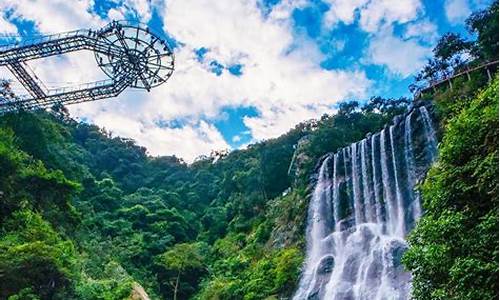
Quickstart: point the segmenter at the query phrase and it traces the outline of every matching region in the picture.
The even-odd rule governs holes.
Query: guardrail
[[[450,89],[453,89],[453,85],[452,81],[458,77],[467,76],[467,80],[471,80],[471,73],[482,70],[486,71],[488,77],[488,81],[492,81],[492,71],[491,73],[492,66],[495,66],[495,70],[499,69],[498,68],[499,61],[498,60],[494,61],[488,62],[476,67],[464,70],[464,71],[458,73],[435,82],[431,82],[427,87],[417,89],[414,95],[415,100],[419,98],[424,94],[430,92],[431,90],[435,92],[439,88],[447,84]]]

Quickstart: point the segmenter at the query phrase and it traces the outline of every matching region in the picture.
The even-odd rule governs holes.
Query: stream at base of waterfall
[[[411,274],[405,271],[400,261],[407,247],[405,236],[411,230],[422,213],[420,198],[415,186],[423,178],[437,155],[437,142],[432,120],[427,106],[413,107],[407,114],[395,118],[392,125],[386,126],[383,130],[347,147],[340,149],[337,153],[324,156],[321,161],[313,194],[309,205],[306,236],[307,244],[307,253],[298,288],[293,300],[314,299],[339,300],[397,300],[408,299],[411,287]]]

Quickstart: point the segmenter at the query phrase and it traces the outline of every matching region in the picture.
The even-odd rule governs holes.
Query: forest
[[[365,101],[349,101],[340,103],[335,114],[301,123],[284,135],[229,152],[214,152],[189,164],[174,156],[153,157],[133,140],[114,136],[104,128],[72,119],[63,108],[47,111],[10,113],[0,117],[0,299],[141,299],[137,295],[143,288],[151,299],[276,299],[293,296],[304,258],[306,215],[311,188],[310,177],[320,157],[365,137],[368,133],[377,131],[412,105],[412,99],[373,97]],[[454,80],[454,89],[442,88],[421,96],[422,100],[434,102],[439,120],[439,157],[420,186],[425,214],[408,237],[410,248],[403,256],[403,263],[413,274],[413,299],[498,299],[498,74],[489,82],[485,73],[475,72],[470,80],[463,77]],[[472,38],[445,33],[434,50],[434,56],[415,79],[413,89],[462,71],[467,67],[498,60],[498,3],[494,2],[491,6],[470,16],[466,22]],[[8,81],[2,81],[0,95],[7,98],[10,94]]]

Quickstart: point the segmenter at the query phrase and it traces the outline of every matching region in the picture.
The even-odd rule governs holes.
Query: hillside
[[[132,281],[139,281],[152,296],[171,295],[173,282],[180,270],[179,298],[184,298],[194,293],[203,277],[210,279],[202,282],[203,293],[225,292],[229,295],[248,295],[258,300],[264,294],[288,293],[293,287],[301,261],[300,251],[306,202],[307,172],[295,179],[287,175],[295,144],[302,137],[308,134],[310,142],[307,147],[317,151],[304,150],[309,156],[304,165],[313,165],[319,153],[340,147],[365,135],[370,129],[379,127],[403,109],[400,102],[388,101],[383,113],[374,113],[371,106],[355,112],[353,103],[341,107],[338,115],[298,126],[285,136],[251,146],[246,150],[235,151],[219,159],[213,157],[203,158],[189,165],[174,157],[149,157],[144,149],[126,139],[110,137],[105,131],[94,126],[44,113],[22,113],[4,116],[1,120],[2,166],[2,222],[6,236],[2,241],[3,249],[8,249],[2,261],[10,264],[1,286],[8,285],[14,290],[2,289],[6,296],[34,285],[40,287],[32,292],[45,297],[70,297],[90,299],[107,294],[116,299],[128,295]],[[168,256],[177,252],[183,262],[170,261]],[[23,268],[29,268],[33,278],[23,277]],[[294,181],[296,185],[292,192],[282,196]]]

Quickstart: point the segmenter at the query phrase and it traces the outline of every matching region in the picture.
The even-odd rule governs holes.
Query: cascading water
[[[311,200],[308,213],[307,238],[307,255],[299,286],[293,299],[364,300],[377,300],[408,299],[411,282],[411,274],[405,272],[399,260],[407,247],[404,238],[421,214],[420,197],[414,189],[417,182],[422,179],[437,154],[437,143],[432,121],[426,107],[421,106],[411,110],[403,116],[396,117],[393,124],[379,132],[323,158],[318,173],[317,181]]]

